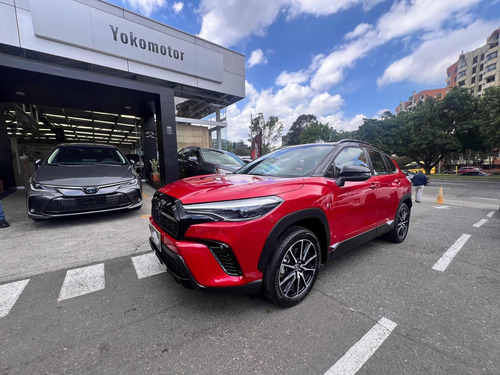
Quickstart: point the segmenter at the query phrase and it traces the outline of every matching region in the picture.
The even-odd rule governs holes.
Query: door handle
[[[369,188],[373,190],[378,188],[378,185],[376,184],[372,184]]]

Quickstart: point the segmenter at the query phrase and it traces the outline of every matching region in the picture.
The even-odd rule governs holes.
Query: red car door
[[[331,230],[331,240],[332,244],[338,243],[368,231],[376,227],[376,221],[374,212],[377,204],[375,194],[372,188],[373,184],[373,177],[366,181],[361,181],[357,182],[351,181],[345,182],[344,186],[338,186],[336,180],[343,166],[348,165],[360,165],[368,167],[368,163],[364,149],[357,147],[346,147],[339,152],[329,168],[326,176],[327,182],[333,197],[328,219]]]

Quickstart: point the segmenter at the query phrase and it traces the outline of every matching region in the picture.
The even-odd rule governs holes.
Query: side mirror
[[[196,156],[189,156],[188,159],[189,161],[194,162],[198,164],[198,160]]]
[[[132,164],[136,164],[137,162],[137,161],[131,158],[129,158],[129,162]]]
[[[40,166],[42,162],[42,161],[41,159],[37,159],[35,162],[35,167],[38,169]]]
[[[343,187],[346,181],[365,181],[371,178],[371,173],[370,169],[364,166],[358,165],[345,165],[342,169],[336,182],[338,186]]]

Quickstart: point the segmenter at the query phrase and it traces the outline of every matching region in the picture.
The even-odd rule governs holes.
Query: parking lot
[[[500,374],[500,299],[500,276],[498,184],[486,183],[465,184],[444,182],[445,205],[436,205],[438,182],[432,180],[432,186],[425,189],[423,203],[413,205],[410,230],[406,241],[398,245],[377,238],[322,266],[316,286],[304,302],[290,309],[280,309],[261,297],[208,294],[188,290],[176,284],[151,254],[148,242],[148,217],[153,189],[146,185],[142,210],[38,222],[29,220],[24,209],[23,192],[19,191],[1,200],[11,227],[0,232],[0,312],[0,374],[74,373],[79,374],[219,374],[453,374]],[[85,285],[75,277],[83,273],[91,282]]]

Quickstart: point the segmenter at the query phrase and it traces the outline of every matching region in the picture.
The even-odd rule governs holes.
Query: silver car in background
[[[27,189],[26,202],[29,217],[35,220],[56,217],[126,209],[140,208],[142,204],[142,188],[141,179],[134,169],[132,163],[125,158],[118,148],[109,145],[93,144],[61,144],[54,149],[46,160],[37,164],[38,168],[29,181]]]

